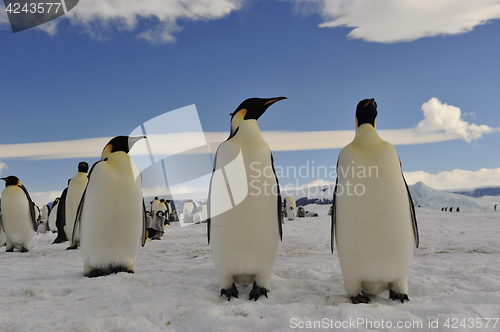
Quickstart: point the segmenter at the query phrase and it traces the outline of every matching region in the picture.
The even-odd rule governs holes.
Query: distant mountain
[[[311,198],[303,197],[296,200],[296,206],[305,206],[310,204],[327,205],[331,205],[333,201],[332,202],[332,199],[321,198],[323,199],[317,198]]]
[[[419,206],[427,208],[438,209],[445,207],[454,207],[452,208],[460,207],[461,211],[468,210],[484,210],[488,204],[476,198],[466,196],[448,192],[436,190],[426,185],[422,182],[418,182],[409,187],[415,206]]]
[[[457,191],[453,192],[453,193],[477,198],[485,196],[500,196],[500,187],[490,187],[486,188],[479,188],[472,191]]]

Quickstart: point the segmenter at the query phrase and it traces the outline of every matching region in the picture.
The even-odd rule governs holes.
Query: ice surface
[[[83,277],[83,266],[80,250],[66,251],[67,243],[52,245],[55,234],[35,234],[30,253],[6,253],[4,247],[0,249],[0,331],[252,331],[313,331],[306,324],[315,322],[344,324],[344,331],[367,331],[370,325],[345,325],[352,322],[371,321],[376,331],[398,331],[395,327],[398,322],[424,325],[400,330],[409,331],[445,331],[444,322],[454,319],[499,318],[500,311],[500,212],[482,211],[451,213],[433,209],[417,208],[421,246],[416,250],[409,281],[409,302],[403,304],[389,300],[387,292],[372,298],[371,304],[352,305],[345,294],[337,252],[330,253],[330,218],[327,214],[329,205],[307,207],[320,213],[318,218],[300,218],[283,224],[283,239],[275,265],[268,299],[262,298],[255,302],[247,300],[250,287],[239,287],[241,298],[228,300],[219,297],[219,286],[206,236],[206,224],[181,227],[173,222],[160,241],[152,241],[139,251],[135,275],[125,273],[90,279]],[[500,331],[500,321],[493,330],[491,321],[488,329],[458,327],[455,331]],[[428,324],[439,319],[439,329],[429,329]]]

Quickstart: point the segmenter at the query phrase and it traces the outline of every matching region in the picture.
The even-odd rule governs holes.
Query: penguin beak
[[[276,98],[272,98],[262,99],[263,104],[259,108],[255,110],[253,109],[246,114],[245,116],[245,120],[252,119],[258,120],[262,114],[264,114],[267,109],[276,102],[284,99],[288,99],[285,97],[274,97]]]
[[[138,142],[139,140],[147,138],[146,136],[138,136],[134,137],[129,137],[128,140],[129,150],[131,150],[134,144]]]

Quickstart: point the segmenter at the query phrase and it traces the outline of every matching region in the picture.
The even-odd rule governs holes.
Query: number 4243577
[[[6,9],[6,12],[16,14],[23,12],[26,13],[33,13],[31,14],[37,13],[41,14],[45,12],[46,13],[53,13],[57,13],[62,3],[26,3],[21,7],[21,3],[9,3]],[[46,11],[45,8],[47,7],[49,8]]]

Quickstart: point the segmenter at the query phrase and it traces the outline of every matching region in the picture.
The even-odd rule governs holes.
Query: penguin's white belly
[[[339,161],[339,167],[338,172],[346,172],[348,166],[355,167],[354,178],[352,172],[346,176],[339,176],[339,186],[337,190],[336,205],[336,240],[341,267],[344,278],[364,282],[366,287],[373,293],[377,293],[387,288],[388,283],[398,280],[407,278],[412,261],[415,244],[407,191],[402,177],[398,159],[394,160],[393,156],[381,154],[379,158],[367,159],[362,159],[346,153]],[[366,166],[365,173],[359,166]],[[372,173],[368,173],[370,165]],[[371,284],[372,283],[381,283],[381,285]]]
[[[252,282],[255,275],[270,275],[276,258],[279,241],[278,216],[278,199],[276,195],[276,180],[270,164],[270,153],[268,149],[260,149],[248,154],[243,153],[246,168],[248,185],[248,194],[240,203],[227,211],[211,218],[211,231],[210,240],[215,267],[219,276],[234,278],[235,283],[248,284]],[[250,165],[254,160],[267,161],[263,163]],[[213,197],[210,204],[219,198]]]
[[[49,214],[49,219],[48,223],[49,227],[52,232],[56,232],[57,230],[56,222],[57,212],[59,205],[58,203],[51,211],[50,216]]]
[[[24,245],[26,249],[28,249],[33,237],[34,231],[28,201],[24,192],[19,187],[9,186],[2,192],[1,199],[1,206],[4,230],[6,235],[7,242],[19,247]]]
[[[80,223],[80,237],[81,251],[85,262],[93,268],[107,268],[117,266],[129,266],[135,263],[141,240],[142,228],[142,194],[140,186],[136,183],[132,173],[119,172],[105,162],[101,162],[94,168],[87,190]]]

